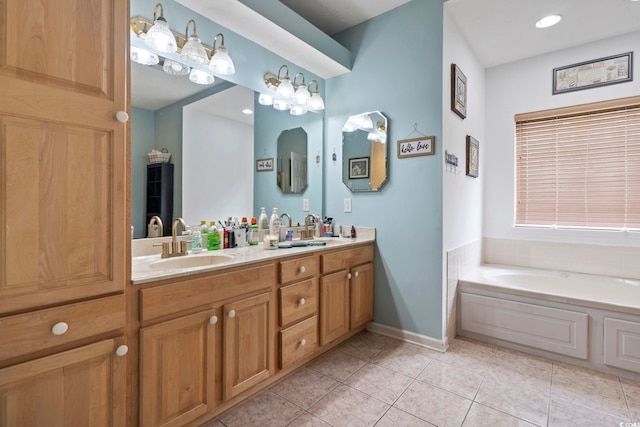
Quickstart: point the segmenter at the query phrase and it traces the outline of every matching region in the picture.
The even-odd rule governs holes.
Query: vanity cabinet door
[[[43,426],[56,427],[76,426],[119,427],[125,425],[126,374],[124,353],[116,354],[116,349],[125,342],[123,338],[105,340],[71,350],[0,369],[0,426],[39,427]]]
[[[321,324],[320,329],[321,345],[325,345],[341,337],[349,332],[349,275],[347,270],[342,270],[334,273],[326,275],[320,278],[320,320]]]
[[[140,334],[140,390],[141,426],[181,426],[209,412],[215,405],[215,351],[216,329],[215,325],[218,321],[214,310],[208,310],[182,317],[141,329]]]
[[[272,292],[268,292],[227,304],[223,307],[224,353],[223,365],[224,379],[223,387],[225,400],[232,398],[267,378],[274,372],[275,363],[274,358],[275,305]]]
[[[373,318],[373,263],[369,263],[355,267],[351,270],[350,289],[350,303],[351,307],[350,314],[350,328],[355,329],[374,319]]]

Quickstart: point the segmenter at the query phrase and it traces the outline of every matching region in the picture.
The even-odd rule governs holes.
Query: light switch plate
[[[304,212],[308,212],[309,210],[309,199],[305,198],[303,200],[303,210]]]
[[[352,211],[352,202],[351,198],[345,198],[344,201],[344,212],[347,213],[351,213]]]

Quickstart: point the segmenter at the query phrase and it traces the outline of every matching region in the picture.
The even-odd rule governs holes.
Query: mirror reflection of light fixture
[[[187,22],[185,33],[187,41],[182,48],[180,58],[186,61],[190,61],[196,64],[203,64],[208,62],[208,56],[197,34],[196,25],[196,21],[192,19]],[[193,22],[193,31],[192,35],[189,35],[189,25]]]
[[[233,75],[235,72],[235,66],[224,44],[224,36],[222,33],[218,33],[214,38],[213,43],[213,47],[211,59],[209,65],[209,69],[214,72],[221,75]],[[218,37],[221,37],[221,45],[216,49],[216,44]]]
[[[269,91],[260,93],[258,101],[261,105],[273,105],[274,108],[281,111],[289,110],[291,115],[299,115],[306,114],[309,110],[314,111],[320,111],[325,109],[324,102],[319,92],[318,81],[312,80],[307,87],[304,75],[301,71],[295,75],[293,83],[290,82],[288,66],[282,65],[279,70],[277,76],[271,73],[266,73],[264,79],[266,85]],[[315,91],[310,90],[315,82]],[[301,83],[298,85],[298,77],[301,77]],[[284,76],[281,76],[283,70],[285,70]]]
[[[159,57],[155,54],[144,49],[133,46],[131,46],[130,55],[131,60],[139,64],[144,65],[150,66],[155,65],[159,63]]]
[[[145,44],[152,49],[162,53],[173,53],[177,51],[177,44],[172,32],[169,27],[168,23],[164,17],[162,4],[158,3],[154,8],[153,17],[153,24],[146,34]],[[158,7],[160,8],[160,16],[156,19]]]
[[[214,76],[204,71],[194,68],[192,68],[189,74],[189,79],[194,83],[202,85],[209,85],[214,83]]]
[[[163,70],[164,72],[170,75],[179,76],[184,76],[190,74],[190,67],[178,62],[166,58],[164,59]]]

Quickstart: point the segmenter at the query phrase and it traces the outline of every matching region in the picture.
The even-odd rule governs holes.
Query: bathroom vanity
[[[199,425],[248,398],[363,329],[373,317],[373,238],[362,237],[355,239],[333,238],[324,246],[271,250],[263,250],[261,245],[185,256],[180,268],[173,260],[165,260],[169,268],[163,268],[158,255],[135,258],[132,265],[133,291],[128,293],[131,352],[129,359],[130,377],[130,412],[134,411],[133,396],[139,396],[139,421],[141,426],[168,426]]]

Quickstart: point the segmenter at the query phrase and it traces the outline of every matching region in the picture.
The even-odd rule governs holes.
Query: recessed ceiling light
[[[546,28],[554,25],[558,23],[562,18],[560,15],[549,15],[538,20],[535,25],[538,28]]]
[[[248,115],[250,115],[254,112],[251,110],[252,109],[246,108],[242,110],[242,113]]]

